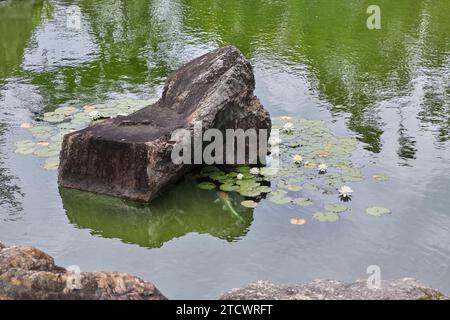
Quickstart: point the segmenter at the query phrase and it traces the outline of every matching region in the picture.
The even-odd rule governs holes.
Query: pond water
[[[254,280],[267,279],[277,282],[303,282],[321,278],[349,281],[365,277],[368,265],[380,265],[382,279],[414,277],[450,294],[450,2],[446,0],[376,0],[381,9],[382,30],[368,30],[366,9],[374,0],[330,1],[196,0],[70,1],[81,13],[80,29],[67,27],[67,1],[0,1],[0,241],[9,244],[28,244],[36,246],[51,254],[60,266],[79,265],[83,271],[126,271],[152,281],[170,298],[217,298],[221,293]],[[252,61],[256,76],[256,93],[273,117],[286,116],[318,120],[336,136],[358,139],[351,160],[365,178],[347,182],[355,191],[348,211],[334,223],[315,220],[313,214],[327,204],[339,201],[336,195],[325,192],[305,193],[314,203],[306,207],[263,198],[254,210],[240,206],[241,197],[235,193],[225,197],[213,190],[201,190],[190,179],[182,182],[149,205],[145,206],[71,190],[58,190],[56,171],[43,170],[43,158],[15,153],[17,140],[30,139],[30,132],[20,125],[42,123],[43,114],[59,107],[106,103],[135,99],[151,100],[159,96],[167,74],[193,58],[225,44],[236,45]],[[389,207],[391,214],[376,217],[366,214],[366,207]],[[295,225],[290,223],[291,218],[303,218],[307,224]],[[386,175],[388,181],[377,181],[373,175]],[[230,214],[230,206],[237,207],[238,217]]]

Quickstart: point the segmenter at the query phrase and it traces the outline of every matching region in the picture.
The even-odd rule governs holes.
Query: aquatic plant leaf
[[[306,198],[296,198],[291,201],[295,204],[303,207],[312,205],[313,204],[311,200]]]
[[[328,212],[332,212],[339,213],[344,212],[348,210],[348,208],[346,205],[342,204],[326,204],[324,207],[324,209]]]
[[[54,110],[54,114],[58,114],[66,116],[74,114],[80,111],[80,110],[74,107],[61,107]]]
[[[16,155],[17,154],[26,155],[33,154],[34,150],[35,149],[31,148],[22,147],[15,150]]]
[[[197,187],[204,190],[212,190],[216,188],[216,185],[214,183],[210,182],[202,182],[198,184]]]
[[[238,191],[242,196],[247,197],[253,198],[256,197],[260,196],[261,192],[256,189],[254,189],[240,188]]]
[[[241,205],[247,208],[255,208],[257,207],[257,203],[255,201],[251,200],[245,200],[241,202]]]
[[[292,198],[288,196],[287,197],[287,193],[280,190],[278,190],[273,192],[272,192],[269,197],[269,201],[270,201],[276,204],[289,204],[292,200]]]
[[[20,140],[15,143],[15,146],[18,148],[30,148],[34,147],[36,143],[30,140]]]
[[[303,188],[302,186],[294,185],[288,185],[287,188],[290,191],[297,192],[302,190]]]
[[[291,219],[290,220],[290,224],[295,225],[302,225],[306,224],[306,220],[305,219],[297,218],[293,218]]]
[[[230,192],[237,191],[241,188],[239,186],[231,184],[223,184],[219,187],[221,191]]]
[[[59,166],[59,158],[57,157],[53,157],[55,158],[50,158],[46,160],[43,167],[47,170],[57,170]]]
[[[370,215],[379,217],[384,215],[386,214],[390,214],[391,212],[391,210],[387,208],[381,207],[370,207],[372,208],[367,208],[366,211],[367,214]]]
[[[379,181],[386,181],[390,179],[385,175],[383,174],[377,174],[379,175],[373,175],[373,179]]]
[[[264,167],[260,169],[260,174],[264,176],[275,176],[278,172],[279,169],[278,168],[270,167]]]
[[[316,212],[313,216],[313,218],[319,221],[324,222],[335,222],[339,220],[339,216],[337,213],[331,212]]]
[[[34,154],[39,157],[51,157],[58,156],[59,154],[59,150],[47,147],[43,147],[41,148],[35,149]]]
[[[303,188],[307,190],[315,191],[319,189],[318,185],[314,183],[305,183],[304,185],[303,183]]]

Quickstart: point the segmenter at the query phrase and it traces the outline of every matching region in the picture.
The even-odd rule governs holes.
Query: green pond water
[[[446,0],[256,1],[227,0],[35,1],[17,1],[0,1],[0,243],[33,245],[51,254],[60,266],[78,265],[84,271],[126,271],[154,282],[168,298],[216,298],[225,291],[261,278],[277,282],[304,282],[319,278],[349,281],[365,277],[369,265],[380,265],[382,279],[414,277],[450,294],[450,2]],[[166,75],[191,59],[227,43],[238,47],[253,64],[256,78],[256,93],[271,114],[276,129],[292,123],[292,129],[282,131],[280,145],[281,171],[274,175],[263,168],[258,175],[250,173],[248,168],[209,168],[190,175],[147,206],[73,190],[57,188],[58,149],[63,134],[90,124],[93,109],[106,116],[132,112],[159,98]],[[381,30],[369,30],[366,25],[368,5],[377,4],[381,9]],[[81,12],[80,28],[68,27],[67,8]],[[340,201],[338,189],[346,184],[354,190],[351,201]],[[326,163],[328,171],[320,175],[317,166]]]

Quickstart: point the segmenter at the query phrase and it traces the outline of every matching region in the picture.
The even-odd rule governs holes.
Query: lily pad
[[[52,129],[50,127],[44,126],[37,126],[30,129],[30,130],[33,136],[34,137],[38,139],[46,139],[50,137]]]
[[[269,197],[269,201],[270,201],[276,204],[289,204],[292,200],[292,198],[288,196],[286,192],[279,190],[272,192],[270,196]]]
[[[300,206],[304,207],[309,206],[313,204],[309,199],[305,198],[296,198],[292,200],[293,203]]]
[[[287,188],[290,191],[297,192],[302,190],[303,188],[302,186],[294,185],[288,185]]]
[[[333,212],[316,212],[313,216],[313,218],[319,221],[324,222],[335,222],[339,220],[339,216],[337,213]]]
[[[384,215],[392,213],[391,212],[391,210],[387,208],[381,207],[370,207],[372,208],[367,208],[366,211],[367,214],[370,215],[379,217]]]
[[[214,183],[210,182],[202,182],[198,184],[197,187],[203,190],[212,190],[216,188],[216,185]]]
[[[315,191],[319,189],[318,185],[314,183],[305,183],[303,186],[304,189],[308,190]]]
[[[57,170],[59,166],[59,158],[57,157],[53,157],[55,158],[50,158],[45,161],[44,165],[44,169],[49,170]]]
[[[239,186],[231,184],[223,184],[219,187],[221,191],[230,192],[237,191],[241,188]]]
[[[373,179],[379,181],[386,181],[390,179],[385,175],[381,174],[380,174],[378,175],[373,175]]]
[[[39,157],[52,157],[57,156],[59,155],[59,151],[60,150],[47,147],[43,147],[41,148],[35,149],[34,154]]]
[[[245,200],[241,202],[241,205],[248,208],[255,208],[257,207],[257,203],[255,201],[251,200]]]
[[[291,220],[290,218],[290,223],[294,225],[302,225],[306,224],[306,220],[305,219],[297,218],[292,218]]]
[[[260,196],[260,194],[262,193],[255,189],[239,189],[240,196],[241,195],[245,197],[249,197],[252,198]]]
[[[34,150],[33,148],[19,148],[15,150],[16,155],[17,154],[26,155],[33,154]]]
[[[342,204],[326,204],[324,207],[324,208],[327,212],[331,212],[338,213],[344,212],[348,210],[348,208],[346,205]]]
[[[20,140],[15,143],[15,146],[18,148],[30,148],[34,147],[36,143],[30,140]]]

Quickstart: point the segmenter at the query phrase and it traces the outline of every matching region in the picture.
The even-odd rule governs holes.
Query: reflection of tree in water
[[[448,17],[442,12],[450,12],[450,3],[446,0],[431,1],[427,2],[404,0],[395,1],[381,0],[377,3],[382,9],[382,30],[374,31],[367,30],[365,23],[368,16],[366,10],[371,1],[289,1],[282,3],[231,0],[224,3],[219,0],[209,0],[197,1],[185,0],[186,13],[185,22],[191,29],[206,31],[205,37],[217,38],[222,44],[229,43],[237,44],[249,57],[259,53],[262,46],[269,57],[279,59],[284,63],[297,63],[308,67],[308,77],[321,98],[329,102],[333,113],[349,112],[348,127],[359,134],[362,141],[368,144],[367,149],[378,153],[382,147],[380,138],[383,132],[383,122],[379,114],[379,102],[408,95],[411,89],[411,83],[417,76],[416,71],[425,68],[436,76],[442,66],[448,65],[448,53],[450,49]],[[439,99],[430,105],[426,99],[423,105],[424,110],[431,107],[446,115],[434,117],[442,128],[438,139],[445,139],[445,129],[448,125],[448,100]],[[415,139],[403,136],[398,139],[405,145]],[[421,53],[420,62],[411,61],[416,52]],[[428,95],[436,99],[433,91]],[[440,88],[449,87],[443,83]],[[414,152],[412,147],[408,152]]]
[[[51,17],[51,7],[47,1],[35,0],[37,1],[14,1],[6,3],[0,6],[0,79],[3,79],[13,74],[21,66],[24,51],[30,40],[33,31],[42,21],[46,17]]]
[[[196,185],[186,181],[168,190],[149,205],[143,205],[127,202],[122,200],[80,191],[61,188],[60,192],[67,215],[71,223],[78,227],[90,229],[93,234],[108,238],[117,238],[126,243],[131,243],[150,248],[157,248],[169,241],[186,235],[190,233],[206,234],[228,241],[235,241],[241,239],[247,232],[253,220],[253,210],[239,205],[243,198],[237,194],[228,194],[199,189]]]
[[[4,3],[0,5],[0,102],[2,98],[1,88],[7,81],[8,77],[14,76],[18,72],[22,62],[25,49],[29,43],[30,39],[35,28],[41,23],[44,17],[51,17],[51,8],[47,1],[35,0],[37,1],[15,1]],[[18,212],[22,211],[22,207],[21,203],[23,195],[20,188],[17,184],[17,178],[11,175],[4,162],[5,139],[4,136],[8,129],[7,121],[2,118],[0,124],[0,210],[0,218],[7,219],[15,219]],[[12,113],[13,111],[2,105],[0,109],[0,115],[2,116],[7,113]],[[3,212],[8,212],[4,216]]]
[[[6,125],[4,123],[0,123],[0,209],[5,209],[7,213],[6,215],[3,215],[3,210],[0,210],[0,218],[5,219],[16,219],[16,214],[22,211],[22,207],[21,202],[23,195],[20,188],[17,184],[17,178],[11,175],[6,167],[4,163],[4,155],[2,151],[4,148],[4,141],[3,137],[5,133],[6,129]]]
[[[366,10],[371,1],[323,1],[293,0],[280,2],[228,0],[203,0],[103,1],[81,0],[79,4],[87,30],[98,50],[87,60],[78,65],[64,66],[42,71],[27,70],[22,72],[40,91],[48,109],[69,101],[89,101],[106,98],[110,92],[152,92],[177,65],[174,61],[184,61],[187,47],[207,47],[212,43],[218,45],[235,44],[249,57],[264,55],[290,66],[306,66],[306,75],[315,93],[330,104],[332,114],[348,114],[348,127],[358,134],[369,150],[378,152],[382,149],[383,120],[380,113],[380,102],[408,95],[419,69],[430,73],[429,82],[442,70],[448,74],[448,53],[450,49],[448,18],[444,13],[449,11],[450,3],[446,0],[427,1],[381,0],[377,3],[382,9],[382,30],[370,31],[366,28]],[[438,86],[438,91],[444,89],[445,95],[436,94],[436,86],[426,93],[419,120],[438,128],[438,140],[448,140],[448,86],[445,81]],[[419,61],[414,60],[416,52],[420,54]],[[56,15],[65,12],[57,9]],[[296,72],[294,67],[288,72]]]

